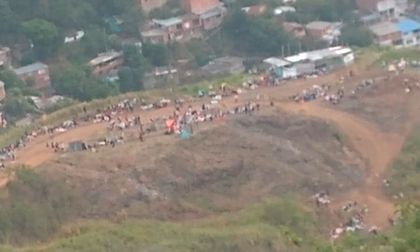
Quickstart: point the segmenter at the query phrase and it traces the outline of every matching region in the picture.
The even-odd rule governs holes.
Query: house
[[[4,100],[6,96],[5,86],[4,82],[0,81],[0,102]]]
[[[273,12],[276,16],[291,12],[292,13],[296,12],[296,11],[295,7],[291,6],[278,6],[280,7],[276,7]]]
[[[137,0],[140,6],[145,13],[148,13],[153,10],[161,7],[166,4],[167,0]]]
[[[294,35],[295,37],[300,38],[306,36],[306,31],[304,26],[298,23],[292,22],[283,22],[282,25],[283,29],[287,32]]]
[[[110,51],[108,52],[102,53],[100,54],[95,58],[90,61],[88,65],[92,68],[92,71],[95,75],[100,76],[104,76],[109,75],[116,71],[124,64],[123,52]]]
[[[369,12],[375,12],[379,14],[383,20],[389,20],[399,16],[397,12],[397,8],[396,1],[394,0],[356,0],[356,3],[359,10]]]
[[[218,27],[222,24],[223,20],[224,15],[225,17],[226,9],[220,6],[201,14],[199,14],[200,21],[204,30],[210,30],[214,29]]]
[[[45,93],[46,92],[51,88],[51,84],[49,71],[49,67],[46,65],[40,62],[36,62],[36,63],[31,64],[14,70],[17,76],[28,84],[33,85],[33,88],[37,90]]]
[[[183,21],[181,18],[175,17],[171,18],[162,20],[155,19],[152,21],[154,25],[157,29],[160,29],[166,31],[169,37],[167,38],[171,41],[177,41],[182,39],[184,31],[183,26]]]
[[[186,41],[192,38],[196,38],[201,36],[202,25],[198,16],[191,14],[186,14],[188,15],[161,20],[156,19],[152,20],[151,29],[145,31],[141,33],[143,38],[147,41],[151,43],[161,43],[166,44],[172,41]]]
[[[6,68],[10,66],[11,64],[11,52],[9,48],[7,47],[3,47],[1,48],[0,49],[0,68]]]
[[[315,21],[308,23],[306,26],[307,33],[311,36],[315,38],[320,39],[327,41],[331,44],[333,41],[339,37],[341,33],[340,31],[342,24],[340,23],[336,23],[320,21]]]
[[[210,62],[206,65],[201,68],[201,73],[206,76],[220,75],[227,74],[239,74],[244,72],[245,68],[243,64],[243,59],[239,57],[226,56],[226,57],[217,58]]]
[[[420,23],[414,20],[408,19],[400,19],[396,24],[398,30],[401,34],[402,45],[403,47],[407,47],[418,46],[420,43]]]
[[[187,41],[193,38],[197,38],[201,37],[204,31],[213,29],[221,25],[225,11],[224,7],[216,7],[216,8],[201,14],[188,14],[178,17],[174,17],[167,19],[155,19],[141,33],[144,40],[151,43],[159,43],[166,44],[173,41]]]
[[[258,4],[260,5],[254,5],[241,8],[241,10],[247,14],[247,15],[254,16],[259,16],[265,13],[266,12],[267,6],[262,4]]]
[[[297,77],[297,73],[294,64],[286,60],[280,58],[273,57],[269,58],[268,58],[263,61],[264,64],[268,70],[274,77],[282,79],[289,79]]]
[[[72,43],[78,41],[79,41],[85,36],[85,32],[83,30],[79,30],[79,31],[72,33],[68,34],[64,39],[64,43]]]
[[[402,39],[401,34],[397,27],[394,23],[386,21],[374,25],[369,27],[370,31],[374,34],[375,40],[378,45],[385,46],[400,46],[402,43]]]
[[[147,42],[154,44],[165,44],[169,43],[170,39],[170,36],[168,32],[164,30],[160,29],[149,29],[151,30],[142,31],[141,34],[144,40]]]
[[[186,12],[196,14],[202,14],[209,11],[221,6],[221,2],[218,0],[181,0],[181,5]]]
[[[204,30],[210,30],[216,28],[221,25],[224,16],[227,10],[223,6],[223,4],[218,0],[181,0],[181,5],[186,12],[197,15],[199,17],[201,26]]]
[[[269,72],[276,78],[284,79],[293,78],[310,74],[312,74],[320,70],[324,71],[328,71],[340,68],[352,64],[354,61],[354,54],[351,48],[337,46],[339,47],[332,47],[319,50],[304,52],[284,58],[279,58],[273,57],[263,60],[264,63]]]

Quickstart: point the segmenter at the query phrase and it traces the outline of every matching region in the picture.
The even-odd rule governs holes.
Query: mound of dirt
[[[284,114],[276,111],[252,116],[240,116],[226,123],[215,124],[186,140],[179,140],[172,136],[156,136],[147,139],[146,143],[130,143],[113,148],[106,148],[97,153],[82,153],[67,155],[41,169],[46,175],[64,179],[68,185],[85,197],[92,206],[87,216],[109,216],[125,208],[128,214],[169,219],[178,219],[209,214],[218,211],[227,211],[237,209],[266,197],[298,194],[308,196],[323,190],[329,191],[332,195],[361,184],[363,180],[364,163],[346,145],[345,140],[333,127],[322,121]]]
[[[391,76],[387,78],[381,76],[377,77],[378,80],[370,86],[362,89],[355,94],[347,94],[338,106],[341,109],[352,113],[362,117],[374,123],[379,126],[384,130],[389,131],[403,131],[407,123],[412,119],[414,108],[420,108],[420,91],[416,86],[417,80],[407,75],[403,75],[399,76]],[[405,89],[406,85],[404,83],[413,87],[410,93],[405,93]],[[353,90],[354,86],[346,87],[347,91]]]

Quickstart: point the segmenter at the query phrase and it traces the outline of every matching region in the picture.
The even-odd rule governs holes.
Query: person
[[[139,139],[142,143],[144,141],[144,137],[143,139],[144,133],[143,126],[141,122],[140,121],[139,128]]]

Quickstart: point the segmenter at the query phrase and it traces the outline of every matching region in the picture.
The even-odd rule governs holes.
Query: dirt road
[[[285,111],[291,113],[296,113],[319,118],[334,123],[347,139],[349,143],[366,161],[370,169],[364,185],[345,194],[334,200],[334,207],[339,208],[346,202],[357,200],[360,204],[365,204],[370,208],[368,223],[382,227],[386,226],[388,217],[392,216],[394,209],[393,202],[384,196],[382,189],[382,176],[390,163],[399,152],[403,143],[403,136],[385,133],[370,123],[351,114],[322,106],[316,102],[303,104],[285,102],[275,103]],[[337,80],[337,75],[329,75],[317,79],[299,80],[283,86],[272,88],[264,88],[248,92],[240,97],[239,103],[247,101],[259,94],[266,97],[274,97],[279,100],[284,101],[287,97],[315,84],[330,83]],[[26,147],[18,151],[16,164],[23,164],[31,167],[35,167],[58,157],[58,154],[46,148],[46,142],[51,141],[46,135],[36,139]],[[77,140],[91,138],[98,134],[103,134],[106,130],[106,124],[87,124],[60,134],[53,137],[55,142],[66,143]],[[173,113],[173,108],[167,108],[146,112],[135,112],[141,115],[143,121]],[[227,107],[234,106],[233,98],[223,99],[223,105]],[[0,185],[7,183],[7,178],[0,180]],[[191,105],[197,107],[201,106],[201,101]],[[353,80],[358,82],[358,77]]]
[[[335,124],[348,142],[360,155],[367,163],[369,169],[364,185],[348,192],[333,201],[333,209],[339,209],[347,202],[352,201],[356,201],[361,204],[368,206],[369,211],[367,221],[370,225],[374,225],[385,228],[388,224],[388,218],[393,216],[394,212],[394,205],[392,201],[384,195],[382,182],[384,174],[387,168],[400,151],[404,141],[404,137],[400,135],[387,133],[382,132],[379,128],[372,124],[351,114],[325,107],[316,103],[296,104],[298,103],[282,103],[278,105],[285,111],[319,118]]]

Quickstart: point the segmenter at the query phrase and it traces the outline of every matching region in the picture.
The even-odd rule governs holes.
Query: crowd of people
[[[331,91],[331,87],[332,86],[323,84],[324,85],[314,85],[309,89],[304,89],[301,93],[294,95],[288,98],[296,102],[308,102],[319,99],[322,99],[332,104],[338,104],[344,96],[344,88],[342,87],[338,89],[335,93]]]
[[[249,102],[245,104],[237,106],[231,109],[220,109],[218,103],[226,97],[234,96],[236,102],[238,101],[238,97],[244,90],[229,87],[224,83],[218,88],[209,87],[209,91],[205,94],[199,95],[199,98],[211,98],[207,104],[203,104],[200,109],[195,109],[191,106],[186,107],[184,99],[176,99],[172,100],[164,98],[158,99],[154,102],[148,103],[141,99],[126,99],[122,101],[97,110],[93,113],[89,113],[86,107],[83,107],[83,113],[76,118],[65,121],[56,126],[44,126],[26,133],[17,141],[13,144],[6,146],[0,150],[0,165],[7,161],[16,159],[16,151],[22,148],[39,136],[48,135],[51,140],[47,143],[47,147],[52,149],[56,152],[61,152],[66,150],[65,144],[54,141],[54,137],[57,133],[61,133],[87,123],[106,123],[109,131],[122,131],[133,128],[137,129],[139,139],[143,142],[143,136],[148,133],[155,131],[161,126],[165,127],[165,132],[170,134],[174,133],[179,134],[187,132],[193,134],[193,125],[198,125],[198,123],[212,121],[222,119],[229,115],[243,113],[247,114],[259,109],[260,105],[254,102]],[[175,108],[174,113],[165,117],[156,118],[144,123],[139,116],[132,115],[135,110],[146,111],[168,107],[172,104]],[[101,141],[97,144],[93,144],[92,146],[114,145],[123,139],[117,141],[109,140]],[[257,88],[256,80],[244,83],[242,89],[253,89]]]

